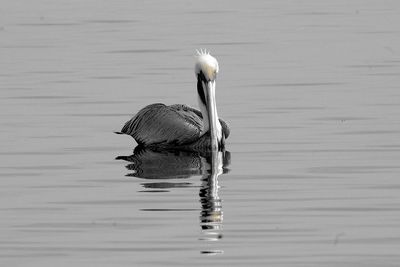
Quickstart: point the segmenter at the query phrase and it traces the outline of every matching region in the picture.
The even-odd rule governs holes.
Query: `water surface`
[[[400,4],[396,1],[248,1],[244,3],[191,1],[169,1],[163,4],[151,1],[3,1],[0,10],[0,211],[0,264],[6,266],[203,266],[207,264],[226,266],[396,266],[400,260],[400,118],[400,15]],[[112,134],[144,105],[157,102],[197,105],[193,55],[197,48],[207,48],[219,59],[220,69],[217,84],[218,113],[229,123],[232,130],[227,143],[228,154],[218,156],[178,153],[133,152],[136,145],[131,137]]]

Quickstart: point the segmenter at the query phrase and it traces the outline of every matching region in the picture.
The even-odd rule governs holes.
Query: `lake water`
[[[206,266],[399,266],[400,256],[400,1],[318,1],[167,1],[20,1],[2,0],[0,12],[0,266]],[[186,153],[155,153],[148,150],[133,154],[135,143],[131,137],[113,134],[144,105],[157,102],[169,104],[182,103],[197,106],[193,56],[197,48],[207,48],[219,60],[220,70],[217,83],[218,112],[231,126],[231,135],[227,142],[227,153],[209,156]]]

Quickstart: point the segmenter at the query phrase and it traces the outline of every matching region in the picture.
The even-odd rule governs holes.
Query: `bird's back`
[[[162,146],[163,145],[173,145],[177,146],[191,143],[198,139],[199,139],[203,125],[201,116],[198,115],[199,111],[193,109],[185,105],[177,105],[167,106],[160,103],[155,103],[147,106],[140,110],[132,119],[127,122],[121,131],[122,133],[130,135],[136,140],[139,145],[147,146],[154,145]]]
[[[146,106],[142,109],[130,120],[126,123],[120,133],[132,136],[140,146],[146,147],[174,149],[196,151],[204,151],[209,149],[210,145],[210,136],[209,132],[203,134],[203,120],[202,113],[198,110],[182,104],[178,104],[167,106],[161,103],[157,103]],[[225,121],[219,119],[222,127],[223,135],[223,139],[228,138],[230,131],[228,126]],[[221,144],[224,145],[224,139]]]

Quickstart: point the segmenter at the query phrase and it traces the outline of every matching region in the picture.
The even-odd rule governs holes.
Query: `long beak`
[[[216,105],[215,94],[215,80],[213,81],[208,81],[206,85],[206,102],[209,121],[209,126],[211,138],[211,149],[214,150],[218,150],[218,143],[217,126],[217,122],[218,118]]]

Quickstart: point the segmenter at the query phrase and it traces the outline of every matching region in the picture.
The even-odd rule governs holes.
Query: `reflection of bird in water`
[[[209,158],[207,172],[203,174],[202,179],[202,185],[199,192],[200,200],[202,207],[200,218],[200,224],[202,229],[203,237],[200,239],[206,240],[210,240],[214,241],[222,238],[222,224],[223,218],[222,205],[222,201],[218,195],[219,187],[218,182],[218,178],[223,172],[224,160],[224,156],[223,152],[214,151]]]
[[[119,134],[124,134],[131,135],[140,146],[155,148],[169,148],[193,151],[199,151],[223,149],[225,144],[225,139],[228,138],[230,131],[226,123],[218,117],[216,105],[215,94],[216,75],[219,69],[217,60],[208,53],[201,51],[198,54],[195,66],[195,73],[197,77],[197,84],[198,100],[200,111],[185,105],[177,104],[169,106],[159,103],[148,105],[141,110],[130,120],[126,123]]]
[[[201,205],[202,205],[202,209],[200,218],[201,224],[201,228],[204,230],[220,230],[220,223],[222,223],[222,209],[221,200],[218,196],[218,182],[210,179],[204,178],[206,179],[202,179],[202,185],[199,193]]]
[[[145,179],[151,181],[143,184],[145,188],[150,189],[153,193],[155,188],[162,192],[169,188],[184,187],[192,187],[191,183],[179,182],[164,182],[169,179],[188,178],[192,176],[201,175],[201,186],[199,192],[201,207],[200,220],[200,224],[202,231],[202,240],[217,240],[221,238],[222,222],[223,221],[221,200],[218,195],[218,176],[229,171],[227,168],[231,160],[230,151],[215,151],[204,153],[180,151],[171,151],[161,150],[157,151],[146,148],[137,147],[132,155],[128,156],[120,156],[116,158],[130,162],[125,168],[133,172],[126,175]]]
[[[206,172],[210,166],[212,152],[197,152],[168,150],[154,150],[138,146],[135,149],[133,154],[128,156],[118,156],[116,160],[124,160],[130,162],[126,167],[129,170],[134,171],[126,175],[146,179],[169,179],[188,178],[197,175],[201,175]],[[222,164],[224,173],[228,171],[227,167],[230,163],[230,151],[225,151],[220,153],[223,154]]]
[[[131,163],[125,167],[133,172],[126,175],[131,176],[148,179],[166,179],[187,178],[194,175],[201,175],[202,163],[201,158],[198,153],[182,151],[157,151],[146,148],[137,147],[132,155],[128,156],[120,156],[116,159],[122,159],[130,162]]]

